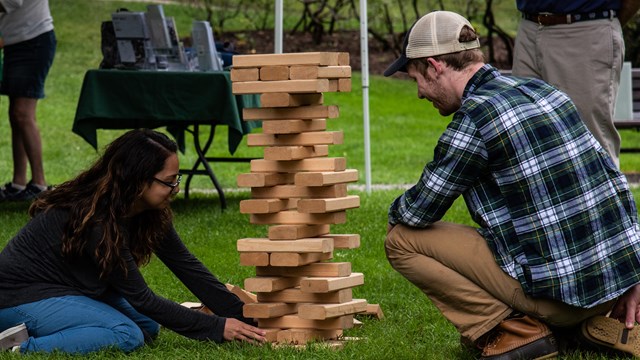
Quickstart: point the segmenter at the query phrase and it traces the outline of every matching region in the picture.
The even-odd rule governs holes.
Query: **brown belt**
[[[572,14],[561,14],[541,13],[535,14],[523,13],[522,15],[524,19],[534,22],[544,26],[548,26],[564,24],[569,24],[583,21],[605,19],[611,19],[616,17],[616,10],[601,10],[588,13]]]

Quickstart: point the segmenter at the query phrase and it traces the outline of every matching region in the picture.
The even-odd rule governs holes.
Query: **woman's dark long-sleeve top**
[[[97,300],[112,291],[119,293],[139,312],[149,317],[163,326],[185,336],[196,339],[222,342],[226,317],[233,317],[248,323],[253,323],[242,316],[242,301],[225,287],[184,245],[173,227],[165,236],[155,254],[197,298],[217,315],[213,316],[189,309],[157,295],[149,288],[141,274],[128,248],[120,249],[127,268],[127,275],[119,265],[103,280],[99,279],[99,269],[95,251],[101,232],[97,226],[93,229],[91,238],[83,250],[83,255],[72,259],[64,258],[61,253],[61,237],[69,215],[66,210],[52,209],[35,216],[7,245],[0,254],[0,308],[7,308],[48,298],[69,295],[83,295]]]

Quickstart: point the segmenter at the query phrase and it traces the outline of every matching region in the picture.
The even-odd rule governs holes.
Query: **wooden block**
[[[236,82],[232,82],[232,92],[235,94],[244,94],[277,93],[321,93],[329,91],[329,79],[316,79],[314,80],[294,80],[272,81],[258,81]]]
[[[294,268],[273,266],[260,266],[256,267],[256,276],[276,276],[305,277],[343,277],[351,274],[351,262],[318,262]]]
[[[246,278],[244,281],[244,287],[247,291],[258,292],[272,292],[281,290],[289,288],[293,288],[299,286],[300,278],[294,277],[279,277],[267,276],[265,277],[260,277]]]
[[[243,313],[244,317],[249,318],[270,318],[279,317],[284,315],[293,314],[297,312],[298,304],[290,304],[279,302],[275,303],[257,303],[247,304],[243,306]]]
[[[322,65],[327,66],[344,65],[345,57],[348,53],[326,52],[303,52],[300,53],[266,54],[236,55],[233,56],[233,68],[256,67],[275,65]]]
[[[339,83],[338,79],[328,79],[329,83],[328,84],[328,91],[326,92],[338,92],[339,90]]]
[[[289,73],[290,79],[308,79],[325,78],[329,79],[344,78],[351,78],[351,66],[290,66]]]
[[[330,229],[329,225],[282,225],[270,226],[268,230],[268,236],[270,240],[292,240],[306,238],[310,238],[329,233]]]
[[[358,314],[359,315],[373,316],[377,319],[381,319],[385,317],[382,310],[379,304],[367,304],[366,309]]]
[[[197,302],[182,302],[184,303],[179,304],[190,309],[204,313],[208,315],[214,315],[214,313],[207,307],[201,303]]]
[[[257,297],[256,295],[241,288],[235,285],[229,284],[225,284],[225,285],[230,292],[231,292],[240,298],[240,300],[244,302],[245,304],[258,302],[257,301]]]
[[[277,66],[261,66],[259,74],[261,82],[262,81],[289,80],[289,66],[279,65]]]
[[[297,303],[344,303],[352,300],[352,290],[351,288],[325,293],[312,293],[302,292],[299,288],[287,289],[271,293],[257,293],[257,302],[274,302]]]
[[[364,284],[364,275],[361,273],[353,273],[346,277],[334,277],[320,278],[316,277],[310,278],[303,278],[300,282],[300,288],[303,292],[318,293],[323,293],[358,286]]]
[[[277,340],[277,333],[283,329],[275,328],[262,328],[263,331],[264,329],[266,333],[265,337],[267,342],[276,342]]]
[[[320,237],[334,238],[334,249],[352,249],[360,247],[360,234],[327,234],[325,235],[320,235]]]
[[[286,344],[303,345],[313,341],[335,340],[342,336],[343,332],[344,331],[335,329],[333,330],[304,329],[286,329],[278,332],[277,337],[277,342],[280,344]]]
[[[338,79],[338,92],[350,92],[352,89],[352,84],[351,79]]]
[[[275,253],[271,254],[270,259],[270,266],[289,267],[295,267],[302,266],[322,261],[329,260],[333,257],[333,252],[329,253]]]
[[[343,171],[333,172],[335,171],[327,172],[313,172],[295,173],[294,182],[296,185],[307,186],[322,186],[340,183],[354,182],[358,180],[358,171],[355,169],[347,169]]]
[[[243,214],[256,214],[273,213],[278,212],[284,210],[292,209],[296,208],[297,199],[249,199],[240,201],[240,212]]]
[[[295,146],[273,147],[268,147],[264,149],[264,159],[267,160],[279,161],[298,160],[316,157],[323,157],[328,155],[328,145],[315,145],[313,146]]]
[[[261,187],[279,185],[289,184],[293,183],[293,181],[295,174],[289,173],[247,173],[243,174],[239,174],[237,178],[237,185],[240,187]]]
[[[280,135],[256,133],[247,135],[247,146],[279,146],[298,145],[305,146],[326,144],[329,145],[342,144],[343,142],[344,136],[342,131],[322,131],[318,132],[311,132],[296,134],[284,134]]]
[[[274,120],[263,122],[262,127],[263,134],[292,134],[305,132],[326,131],[326,119],[313,119],[311,120]]]
[[[343,66],[351,65],[350,64],[350,54],[347,52],[342,52],[338,53],[338,65]]]
[[[268,225],[281,224],[341,224],[346,222],[346,211],[317,214],[300,213],[296,211],[281,211],[281,212],[269,214],[250,214],[250,223],[254,224]]]
[[[312,93],[308,94],[302,93],[295,94],[283,93],[265,93],[260,95],[260,99],[261,107],[267,108],[272,107],[294,107],[308,105],[319,105],[323,104],[323,93]]]
[[[348,209],[357,208],[360,206],[360,198],[356,194],[344,197],[327,199],[301,199],[297,204],[298,211],[304,213],[322,213],[340,211]]]
[[[328,157],[324,158],[307,159],[288,161],[278,161],[259,159],[251,160],[250,167],[252,172],[286,172],[315,171],[342,171],[346,169],[346,158],[342,157]]]
[[[259,79],[259,68],[248,68],[240,69],[232,68],[230,72],[230,78],[232,82],[256,81],[260,80]]]
[[[241,266],[265,266],[269,265],[269,253],[263,252],[245,252],[245,253],[239,253],[240,263]]]
[[[353,327],[353,315],[347,315],[335,318],[323,320],[314,320],[302,319],[296,315],[283,315],[285,316],[275,318],[265,319],[258,319],[258,327],[276,327],[283,328],[306,329],[317,329],[321,330],[334,329],[345,329]]]
[[[298,316],[303,319],[307,319],[322,320],[356,313],[367,310],[367,301],[364,299],[355,299],[349,302],[338,304],[301,304],[298,309]]]
[[[264,238],[246,238],[237,240],[237,252],[266,252],[270,253],[279,252],[292,252],[301,253],[312,252],[327,253],[333,251],[333,240],[326,238],[314,238],[294,240],[271,241],[271,240]]]
[[[282,108],[284,107],[266,108],[243,108],[243,120],[246,121],[260,120],[264,121],[273,120],[302,119],[308,119],[337,118],[339,115],[339,108],[335,105],[307,105],[309,106],[292,107]]]
[[[347,196],[347,189],[346,184],[338,184],[322,187],[303,187],[292,185],[278,185],[270,187],[256,188],[251,188],[251,196],[255,199],[266,199],[303,198],[330,198],[343,197]]]

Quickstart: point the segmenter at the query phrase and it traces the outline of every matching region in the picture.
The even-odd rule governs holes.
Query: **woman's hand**
[[[632,329],[635,323],[640,321],[640,284],[636,284],[636,285],[628,289],[623,295],[619,297],[611,312],[610,317],[618,320],[624,323],[627,329]]]
[[[226,322],[225,324],[223,338],[228,341],[238,340],[243,341],[262,343],[266,341],[265,337],[266,333],[265,331],[256,327],[247,324],[241,321],[234,318],[226,318]]]

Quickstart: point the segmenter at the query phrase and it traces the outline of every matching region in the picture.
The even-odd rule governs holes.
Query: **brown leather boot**
[[[548,326],[534,318],[524,315],[516,315],[503,320],[500,324],[493,329],[489,342],[484,348],[482,354],[481,359],[488,360],[507,360],[516,359],[520,360],[539,359],[549,359],[558,356],[558,348],[556,340]]]

